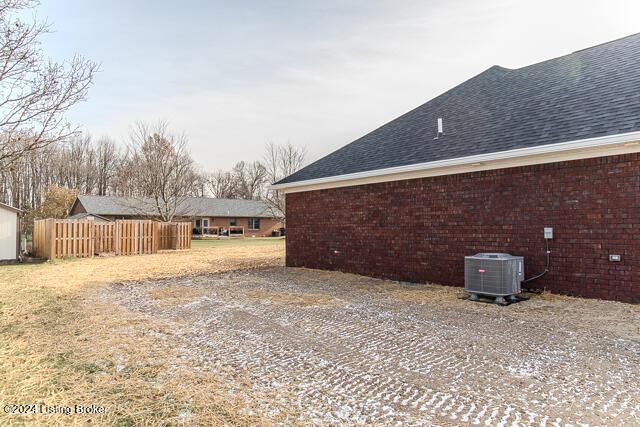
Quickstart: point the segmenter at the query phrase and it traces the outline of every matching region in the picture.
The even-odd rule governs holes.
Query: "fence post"
[[[116,255],[120,255],[120,221],[116,220],[115,223],[115,242],[114,240],[115,246],[115,253]]]
[[[133,231],[132,235],[133,239],[133,249],[135,254],[141,254],[141,252],[139,246],[139,230],[142,223],[142,221],[138,221],[134,223],[133,224]]]
[[[178,236],[179,231],[177,223],[173,223],[171,228],[172,232],[172,249],[177,251],[178,247],[178,240],[179,234]]]
[[[95,226],[96,226],[95,222],[90,222],[89,225],[89,253],[88,257],[93,257],[95,254]]]
[[[47,241],[47,246],[48,246],[47,250],[48,254],[47,259],[54,259],[56,256],[56,243],[57,237],[55,219],[48,219],[46,225],[46,229],[47,233],[46,233],[49,237]]]
[[[145,231],[146,229],[148,234],[147,221],[143,221],[140,225],[140,230],[138,240],[139,240],[140,252],[141,254],[145,254],[146,252],[145,238],[146,236]]]
[[[159,248],[160,236],[160,225],[161,224],[156,221],[153,222],[152,235],[152,253],[157,253]]]

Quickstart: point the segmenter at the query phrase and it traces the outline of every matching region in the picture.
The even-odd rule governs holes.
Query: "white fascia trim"
[[[562,161],[561,155],[572,153],[568,160],[594,157],[595,150],[605,148],[623,147],[625,143],[640,142],[640,131],[572,141],[504,151],[415,164],[334,176],[274,185],[269,188],[273,190],[283,190],[287,192],[305,191],[353,185],[360,185],[360,181],[374,179],[375,182],[381,182],[415,178],[417,173],[426,172],[425,176],[454,174],[482,170],[496,169],[506,167],[502,161],[528,157],[533,161],[523,164],[548,163],[544,161],[535,161],[550,155],[556,161]],[[640,145],[632,146],[611,153],[611,155],[640,151]],[[466,165],[470,170],[460,170]],[[437,169],[439,173],[427,173]],[[451,173],[446,173],[449,168]]]

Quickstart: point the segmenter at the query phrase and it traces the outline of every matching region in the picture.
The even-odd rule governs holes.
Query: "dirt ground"
[[[202,373],[214,373],[221,391],[238,400],[238,413],[267,423],[461,425],[638,425],[640,418],[640,307],[626,304],[535,294],[529,300],[507,307],[465,301],[461,289],[436,286],[400,284],[345,274],[278,267],[268,267],[170,279],[112,284],[91,295],[96,304],[112,304],[163,327],[149,329],[144,321],[140,327],[154,337],[154,345],[170,346],[175,352],[162,376],[175,376],[186,369]],[[135,328],[112,331],[117,334],[138,334]]]
[[[0,400],[4,405],[42,403],[50,406],[97,405],[107,408],[105,414],[0,414],[1,425],[225,425],[314,424],[513,425],[637,425],[640,417],[640,306],[535,294],[530,300],[506,307],[463,301],[461,289],[427,285],[405,285],[346,274],[283,268],[284,241],[274,239],[249,239],[234,241],[197,242],[191,251],[171,251],[155,255],[64,260],[37,265],[2,266],[0,272]]]

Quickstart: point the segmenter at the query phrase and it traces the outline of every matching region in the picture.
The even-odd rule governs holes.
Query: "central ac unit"
[[[480,295],[491,296],[496,297],[496,303],[505,303],[505,296],[511,300],[515,300],[514,294],[520,293],[521,289],[520,285],[524,277],[524,272],[523,257],[510,255],[505,253],[479,253],[475,255],[465,257],[465,290],[470,293],[470,300],[477,300]]]

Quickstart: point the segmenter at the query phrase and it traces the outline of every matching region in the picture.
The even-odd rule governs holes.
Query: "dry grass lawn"
[[[155,255],[62,260],[36,265],[0,266],[0,337],[2,344],[0,351],[0,401],[4,404],[39,404],[69,406],[77,404],[102,406],[108,408],[104,415],[10,415],[0,412],[0,424],[83,425],[88,423],[121,425],[222,424],[253,424],[261,420],[238,414],[241,403],[219,394],[215,378],[187,371],[163,375],[169,367],[162,364],[171,348],[156,338],[164,329],[162,322],[118,307],[86,300],[87,291],[114,282],[180,276],[203,272],[218,272],[236,269],[283,265],[284,241],[279,239],[247,239],[233,242],[196,242],[193,249],[186,251],[169,251]],[[195,296],[182,289],[167,288],[150,295],[165,305],[179,304]],[[132,334],[119,332],[135,330]],[[145,328],[135,328],[142,323]]]

